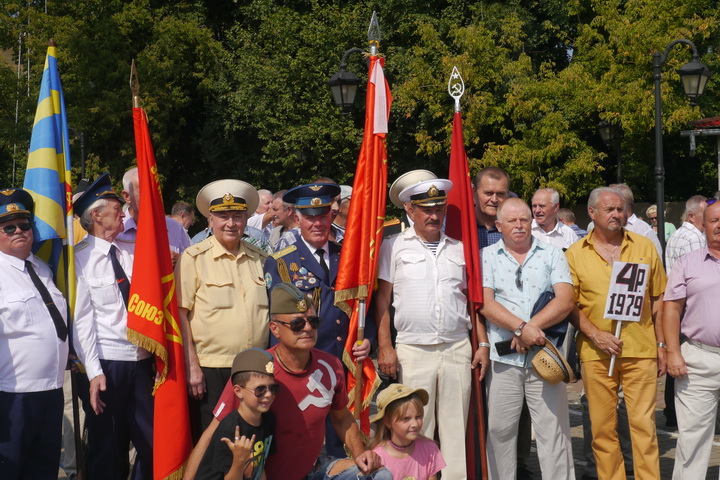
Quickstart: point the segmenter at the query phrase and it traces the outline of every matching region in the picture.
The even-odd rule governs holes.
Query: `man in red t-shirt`
[[[363,478],[378,480],[392,480],[392,474],[383,467],[379,455],[366,449],[361,439],[357,425],[348,409],[343,367],[335,356],[316,349],[318,318],[310,300],[292,284],[282,283],[275,286],[272,291],[270,330],[280,343],[267,351],[273,353],[275,381],[282,386],[271,408],[276,417],[275,452],[268,458],[265,469],[268,480],[323,480],[331,477],[338,480]],[[213,413],[215,418],[200,439],[189,459],[184,479],[192,479],[204,452],[220,420],[237,408],[237,399],[228,383]],[[354,459],[338,459],[320,456],[325,436],[325,419],[329,416],[336,432],[353,455]]]

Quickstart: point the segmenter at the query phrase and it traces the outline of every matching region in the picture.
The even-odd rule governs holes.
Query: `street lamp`
[[[712,73],[705,65],[700,62],[697,49],[691,41],[684,39],[679,39],[672,42],[667,46],[662,54],[658,52],[653,53],[653,69],[655,104],[655,142],[656,158],[655,173],[656,179],[657,233],[663,252],[662,259],[664,263],[665,240],[664,213],[664,178],[665,174],[664,167],[662,129],[661,80],[661,68],[667,59],[670,51],[677,44],[689,45],[693,51],[693,60],[677,71],[681,77],[684,90],[692,106],[695,106],[698,99],[703,93],[708,80]]]
[[[622,169],[621,150],[620,146],[622,133],[620,128],[615,126],[615,125],[603,120],[597,126],[597,130],[606,146],[610,149],[615,150],[617,167],[616,178],[616,183],[622,183]]]
[[[347,64],[347,59],[351,53],[367,53],[359,48],[350,48],[342,56],[340,67],[340,71],[332,76],[328,82],[335,105],[341,108],[344,115],[348,115],[353,104],[360,80],[356,75],[346,70]],[[370,44],[370,55],[377,55],[381,34],[380,28],[376,13],[373,13],[368,30],[367,37]]]
[[[348,115],[353,104],[360,80],[355,74],[346,70],[348,56],[353,53],[361,53],[364,51],[359,48],[349,48],[343,55],[340,67],[340,71],[332,76],[328,82],[332,94],[333,100],[336,106],[341,108],[344,115]]]

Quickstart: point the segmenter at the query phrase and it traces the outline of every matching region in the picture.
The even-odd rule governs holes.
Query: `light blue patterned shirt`
[[[495,300],[513,314],[526,321],[530,320],[533,307],[541,294],[545,291],[551,291],[554,285],[558,283],[573,284],[567,260],[561,249],[534,239],[522,267],[507,250],[503,240],[482,249],[483,287],[493,289]],[[513,338],[513,331],[504,329],[487,320],[486,325],[490,345],[490,360],[523,367],[529,367],[535,354],[532,350],[526,354],[515,353],[499,357],[494,343]],[[518,277],[522,284],[522,289],[517,286]]]

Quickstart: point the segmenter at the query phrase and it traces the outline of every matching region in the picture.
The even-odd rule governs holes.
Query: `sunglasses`
[[[706,205],[711,205],[717,202],[718,200],[718,198],[712,198],[707,200],[706,201]]]
[[[312,329],[316,329],[319,327],[320,319],[318,316],[313,316],[308,318],[302,317],[296,318],[289,322],[285,322],[277,320],[273,320],[274,322],[282,324],[288,327],[292,331],[296,333],[302,331],[305,327],[306,322],[310,325]]]
[[[18,228],[23,232],[29,231],[32,227],[32,223],[26,222],[27,223],[13,224],[7,225],[1,228],[5,234],[9,236],[14,234]]]
[[[522,266],[519,266],[516,272],[515,283],[517,288],[522,291],[523,290],[522,275]]]
[[[241,388],[252,391],[255,397],[260,398],[262,397],[269,391],[271,395],[276,396],[280,389],[280,384],[272,384],[270,385],[262,385],[257,387],[253,389],[243,386]]]

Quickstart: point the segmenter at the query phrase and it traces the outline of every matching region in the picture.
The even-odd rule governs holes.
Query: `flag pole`
[[[468,310],[473,326],[470,331],[472,357],[473,359],[479,347],[478,324],[483,320],[477,310],[482,301],[482,285],[478,278],[480,270],[479,247],[475,227],[475,220],[472,207],[471,188],[468,166],[462,136],[461,98],[465,92],[465,85],[458,68],[454,66],[448,82],[448,93],[454,100],[453,140],[451,148],[450,173],[449,178],[456,183],[449,199],[446,233],[462,241],[465,253],[468,282]],[[486,446],[485,431],[485,415],[483,405],[483,392],[480,379],[480,366],[472,369],[471,394],[473,409],[469,412],[468,421],[475,417],[477,423],[469,423],[466,438],[466,458],[468,462],[468,478],[475,478],[477,470],[475,462],[480,461],[480,478],[488,479],[487,464],[485,457]],[[475,446],[477,440],[479,458],[475,458]],[[467,218],[470,214],[472,219]]]

